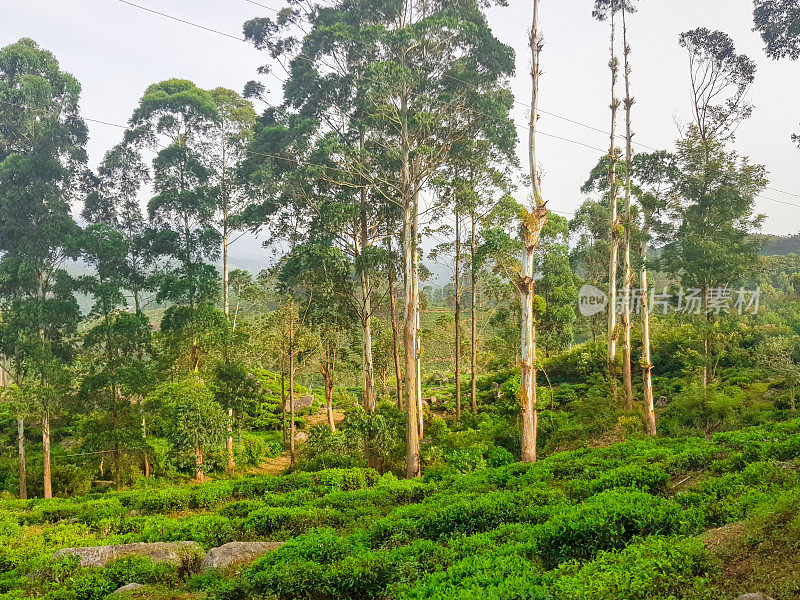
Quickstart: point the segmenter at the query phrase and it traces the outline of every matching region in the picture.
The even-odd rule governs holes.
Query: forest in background
[[[673,411],[677,393],[699,396],[699,413],[683,418],[710,436],[738,406],[724,369],[737,369],[734,385],[745,382],[748,367],[766,369],[767,379],[787,390],[792,411],[798,370],[797,255],[760,235],[754,199],[767,184],[766,169],[729,148],[737,127],[753,112],[746,95],[756,76],[754,61],[737,52],[729,35],[703,28],[682,33],[694,117],[672,149],[635,152],[629,28],[637,3],[597,0],[593,15],[610,33],[611,144],[580,190],[587,198],[571,219],[547,208],[535,152],[541,42],[534,6],[530,163],[527,177],[517,160],[517,129],[510,115],[514,50],[494,38],[480,6],[469,1],[420,6],[402,3],[291,5],[272,18],[253,18],[242,27],[247,39],[285,67],[284,104],[262,110],[265,83],[248,81],[242,94],[174,78],[148,86],[115,145],[94,172],[86,167],[86,122],[80,111],[80,83],[34,41],[25,39],[2,49],[2,220],[0,226],[3,309],[0,330],[7,439],[3,476],[5,490],[51,497],[68,495],[109,479],[118,490],[143,477],[233,471],[247,452],[253,465],[285,445],[295,466],[297,429],[305,424],[294,398],[325,406],[329,430],[335,431],[334,409],[362,408],[367,422],[381,418],[380,405],[403,411],[389,420],[405,420],[406,475],[419,476],[426,415],[435,405],[461,425],[480,414],[479,380],[494,372],[519,369],[519,390],[506,393],[522,410],[505,415],[521,446],[506,448],[524,461],[534,462],[540,445],[537,412],[554,408],[560,365],[588,359],[584,372],[626,413],[642,410],[647,433],[656,435],[656,396]],[[758,1],[754,15],[772,57],[794,56],[796,44],[783,11]],[[265,269],[258,274],[229,267],[229,248],[242,234],[266,232]],[[606,290],[607,310],[586,317],[579,304],[588,285]],[[431,263],[453,275],[442,289],[424,284]],[[365,432],[366,462],[385,466]],[[27,449],[41,430],[41,449]],[[597,367],[605,345],[606,369]]]
[[[515,50],[496,39],[485,18],[490,6],[473,0],[297,2],[243,25],[245,38],[286,72],[281,105],[266,103],[264,80],[246,82],[241,93],[176,78],[150,84],[120,130],[120,140],[92,170],[85,150],[91,115],[81,114],[81,85],[47,49],[27,37],[0,49],[0,574],[0,598],[102,599],[126,583],[143,584],[148,598],[403,598],[542,598],[726,598],[759,585],[779,599],[800,597],[796,571],[798,485],[797,387],[800,383],[800,260],[795,239],[766,236],[754,202],[768,184],[767,169],[731,148],[737,129],[753,112],[748,98],[757,70],[726,33],[699,27],[680,34],[692,118],[669,149],[643,148],[636,143],[635,52],[627,38],[636,21],[638,0],[596,0],[586,6],[609,35],[609,55],[596,60],[608,69],[609,142],[578,192],[585,200],[573,215],[549,198],[537,157],[538,100],[548,50],[539,32],[539,0],[533,0],[527,167],[517,157],[520,129],[511,117]],[[136,557],[89,570],[53,551],[70,546],[192,540],[203,551],[234,541],[288,542],[249,567],[198,574],[198,555],[175,568]],[[800,58],[800,9],[790,0],[754,0],[754,25],[772,59]],[[247,234],[266,238],[260,272],[230,267],[230,247]],[[272,65],[257,74],[272,82]]]

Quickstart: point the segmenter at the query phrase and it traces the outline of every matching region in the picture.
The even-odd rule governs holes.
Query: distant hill
[[[763,256],[782,255],[800,253],[800,234],[786,236],[779,236],[771,235],[763,236],[766,242],[761,252]]]

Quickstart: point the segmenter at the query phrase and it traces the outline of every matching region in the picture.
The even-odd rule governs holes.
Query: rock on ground
[[[294,408],[296,412],[306,409],[312,408],[314,400],[314,395],[308,395],[298,398],[294,398]],[[288,400],[287,400],[284,407],[287,412],[290,411],[290,405]]]
[[[250,563],[271,551],[283,545],[283,542],[233,542],[211,549],[206,555],[201,564],[201,570],[216,569],[224,570],[232,566]]]
[[[202,549],[196,542],[190,541],[176,542],[137,543],[128,544],[72,548],[68,548],[56,551],[52,556],[53,560],[67,556],[72,555],[80,557],[80,567],[103,567],[117,559],[132,555],[150,558],[154,562],[167,563],[190,570],[199,562],[203,555]]]
[[[736,600],[771,600],[773,599],[763,593],[750,593],[739,596]]]
[[[112,593],[111,597],[117,594],[123,594],[136,591],[144,587],[142,584],[136,583],[130,583],[119,588],[114,592]]]

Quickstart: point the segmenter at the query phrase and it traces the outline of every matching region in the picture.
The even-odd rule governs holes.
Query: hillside
[[[711,441],[695,438],[654,440],[637,436],[606,447],[557,453],[533,465],[514,463],[504,452],[489,452],[476,468],[429,470],[422,480],[410,481],[360,468],[241,478],[193,486],[153,488],[70,499],[20,501],[5,497],[1,502],[0,598],[101,599],[126,583],[144,584],[131,597],[154,599],[308,598],[313,600],[369,598],[505,599],[510,598],[586,599],[683,598],[724,599],[759,590],[782,600],[800,598],[797,576],[800,535],[796,516],[800,501],[800,419],[715,435]],[[240,571],[194,573],[196,563],[177,569],[134,558],[122,559],[103,568],[77,568],[75,558],[50,559],[54,550],[74,546],[194,539],[205,549],[236,540],[286,541],[285,545]]]

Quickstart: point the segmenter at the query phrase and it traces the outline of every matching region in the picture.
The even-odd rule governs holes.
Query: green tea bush
[[[544,361],[543,368],[546,372],[551,383],[560,383],[577,384],[584,383],[592,374],[604,372],[607,367],[607,352],[604,342],[589,342],[584,344],[574,346],[569,350],[552,357]]]
[[[495,446],[491,446],[486,453],[486,463],[488,466],[493,468],[505,466],[511,464],[515,461],[514,455],[503,447]]]
[[[197,542],[206,549],[223,545],[236,539],[236,530],[234,525],[231,520],[225,517],[217,515],[198,515],[181,519],[182,525],[182,538],[185,540],[192,540]]]
[[[522,492],[510,492],[502,491],[479,495],[456,496],[449,502],[436,501],[426,504],[426,511],[419,520],[419,531],[421,536],[431,539],[447,536],[478,533],[490,530],[507,523],[535,523],[545,521],[560,505],[550,503],[551,497],[542,490],[529,489]]]
[[[494,600],[507,599],[546,600],[550,598],[544,585],[545,576],[541,568],[533,562],[521,556],[502,552],[495,552],[465,558],[442,572],[437,572],[427,575],[413,585],[406,584],[399,589],[397,596],[398,600],[432,599],[439,600]]]
[[[103,569],[87,569],[79,571],[71,583],[69,593],[62,596],[64,598],[73,598],[77,600],[101,600],[120,587],[129,583],[137,583],[145,585],[160,584],[171,586],[175,586],[179,581],[176,571],[171,565],[160,563],[152,563],[148,558],[138,557],[126,557],[111,563]]]
[[[586,498],[602,491],[618,488],[635,488],[655,495],[663,491],[670,478],[669,474],[659,464],[645,465],[634,464],[615,468],[589,480],[576,479],[569,482],[567,488],[572,498]]]
[[[187,510],[191,507],[193,490],[189,487],[172,487],[155,492],[149,492],[144,494],[133,502],[134,506],[144,513],[157,514]]]
[[[307,531],[313,528],[326,525],[334,526],[343,524],[344,519],[341,512],[332,509],[307,507],[267,507],[250,512],[241,526],[246,533],[259,537],[267,538],[282,534],[296,535]]]
[[[597,495],[576,506],[564,507],[547,521],[538,527],[536,535],[537,547],[544,564],[550,567],[562,562],[575,559],[585,560],[593,557],[602,550],[622,549],[632,538],[654,535],[672,535],[689,530],[692,524],[685,522],[681,507],[676,503],[635,490],[611,490]]]
[[[307,598],[311,600],[332,600],[344,598],[378,599],[391,597],[391,589],[402,581],[415,580],[447,563],[452,554],[448,549],[431,541],[419,540],[398,548],[370,551],[348,539],[335,543],[327,533],[321,544],[318,533],[308,541],[303,541],[289,550],[289,555],[275,553],[253,565],[236,591],[228,589],[216,598],[232,598],[260,596],[271,596],[281,598]]]
[[[690,596],[705,597],[704,591],[715,568],[702,541],[698,539],[659,537],[633,544],[618,552],[602,551],[596,559],[582,566],[575,563],[563,566],[553,577],[550,598],[557,600],[633,600],[672,599]]]
[[[238,501],[230,502],[218,510],[218,514],[224,517],[237,520],[244,519],[249,513],[261,508],[263,508],[267,505],[262,501],[252,500],[240,500]]]
[[[193,509],[207,509],[217,506],[230,499],[233,494],[233,485],[229,482],[215,482],[208,484],[195,486],[192,490],[194,492],[190,495],[189,502],[189,507]]]
[[[284,451],[283,446],[280,442],[272,440],[266,440],[260,436],[248,434],[243,434],[241,451],[237,447],[237,464],[242,464],[250,466],[259,466],[264,460],[278,456]]]

